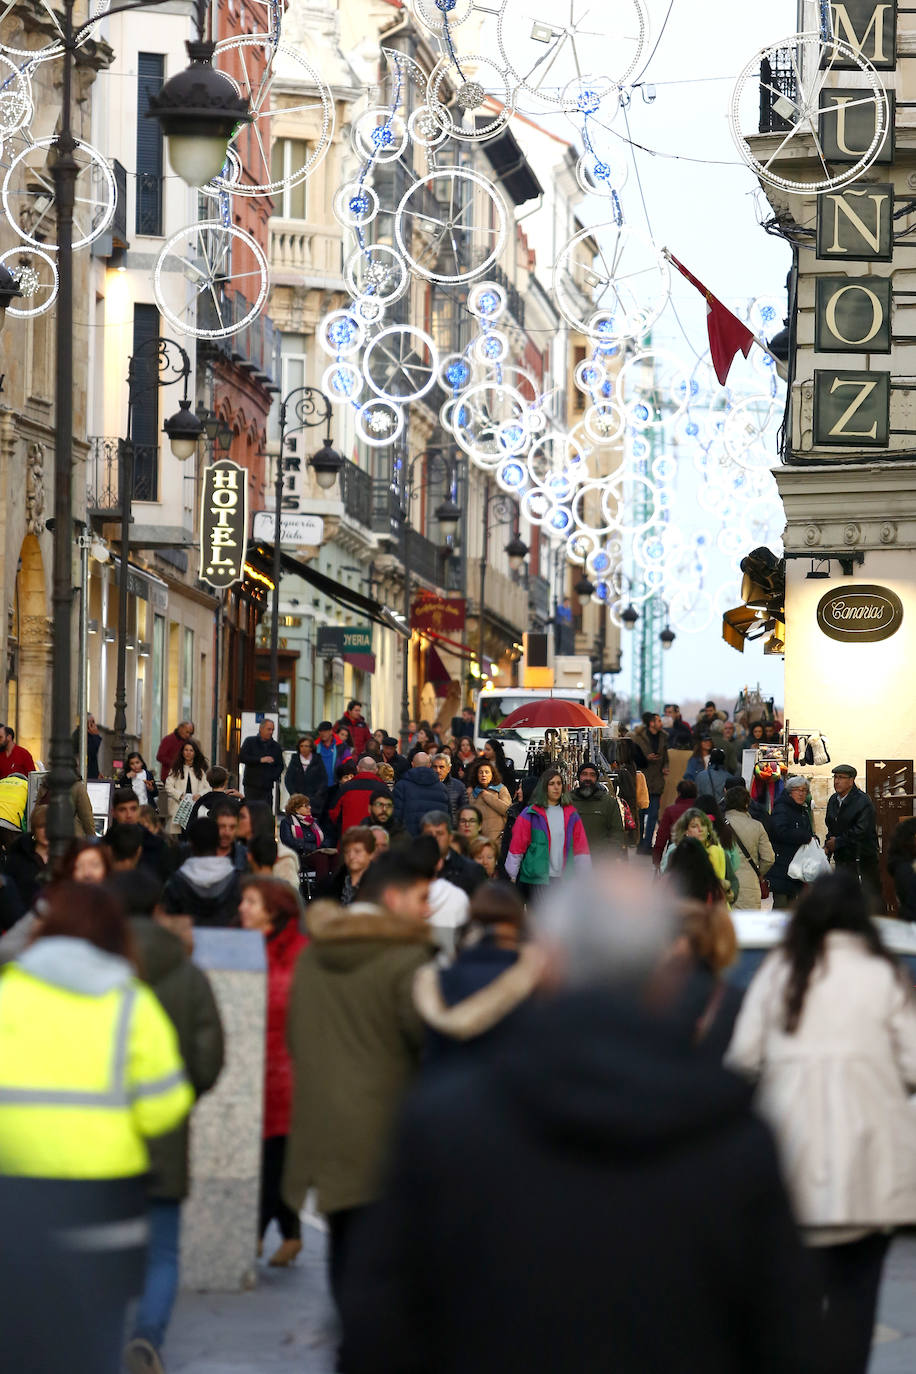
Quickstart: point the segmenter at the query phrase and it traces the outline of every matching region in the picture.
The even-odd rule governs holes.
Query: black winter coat
[[[874,803],[866,792],[854,785],[842,803],[835,792],[827,801],[825,822],[828,838],[836,838],[834,859],[837,864],[855,864],[861,860],[876,862],[879,854]]]
[[[27,911],[31,908],[41,888],[48,879],[50,872],[48,865],[42,862],[36,851],[34,837],[30,834],[22,834],[8,847],[5,872],[18,890],[23,908]]]
[[[787,869],[798,848],[812,839],[813,833],[810,811],[806,805],[797,805],[785,790],[775,801],[768,829],[775,856],[774,863],[766,875],[771,891],[795,896],[804,884],[788,876]]]
[[[170,914],[191,915],[195,924],[212,927],[228,927],[236,925],[241,894],[239,871],[230,863],[229,870],[214,880],[208,872],[201,877],[200,868],[203,863],[209,864],[210,860],[204,861],[191,857],[168,880],[163,890],[162,903],[164,910]]]
[[[395,784],[393,794],[395,819],[404,826],[413,837],[420,835],[422,818],[429,811],[442,811],[449,815],[449,795],[432,767],[412,768]]]
[[[222,1023],[210,983],[205,973],[193,964],[179,938],[149,918],[132,916],[130,924],[140,963],[140,976],[149,984],[175,1027],[188,1079],[197,1098],[213,1087],[222,1069],[224,1058],[224,1041]],[[147,1141],[151,1162],[150,1197],[180,1201],[188,1193],[188,1148],[190,1115],[177,1129]]]
[[[474,1070],[428,1075],[409,1102],[394,1151],[390,1187],[354,1246],[343,1288],[343,1363],[350,1374],[525,1374],[574,1366],[591,1374],[809,1374],[811,1357],[804,1261],[768,1128],[751,1111],[751,1088],[688,1045],[682,1035],[601,987],[533,1008],[499,1053]]]
[[[253,799],[270,800],[274,784],[279,780],[283,771],[283,754],[281,746],[276,739],[264,740],[257,734],[248,737],[243,741],[239,755],[239,762],[245,765],[243,788],[245,796]],[[261,758],[270,755],[273,761],[269,764],[260,762]]]
[[[284,781],[287,791],[291,796],[297,793],[309,797],[312,813],[319,821],[324,811],[328,792],[327,775],[323,762],[316,753],[312,754],[306,766],[303,766],[302,756],[297,752],[292,758],[287,768]]]

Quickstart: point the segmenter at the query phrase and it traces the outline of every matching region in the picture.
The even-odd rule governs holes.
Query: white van
[[[484,690],[479,693],[476,709],[474,743],[477,750],[481,750],[488,736],[495,735],[500,739],[506,754],[519,772],[525,769],[529,742],[543,740],[544,732],[542,728],[501,729],[501,722],[521,705],[545,699],[557,699],[576,702],[584,706],[589,707],[589,694],[586,688],[559,688],[539,690],[520,688],[507,688],[490,691]]]

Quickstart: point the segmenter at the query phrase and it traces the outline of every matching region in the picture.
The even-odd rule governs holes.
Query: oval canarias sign
[[[828,637],[841,642],[873,642],[889,638],[899,629],[903,619],[903,605],[898,595],[889,589],[874,585],[859,584],[836,587],[822,597],[817,606],[817,621],[820,628]]]

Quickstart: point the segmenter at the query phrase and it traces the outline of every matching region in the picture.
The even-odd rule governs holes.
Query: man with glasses
[[[445,787],[448,797],[450,817],[454,828],[458,828],[459,811],[468,803],[468,792],[466,787],[459,779],[452,776],[451,771],[451,759],[449,755],[444,753],[434,755],[432,762],[432,766],[438,777]]]
[[[387,832],[392,847],[408,840],[409,836],[404,826],[397,822],[394,818],[394,804],[391,796],[376,795],[370,800],[368,815],[360,824],[372,827],[380,827]]]

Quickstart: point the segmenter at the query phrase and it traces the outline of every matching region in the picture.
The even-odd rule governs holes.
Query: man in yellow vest
[[[125,1308],[142,1284],[147,1235],[145,1185],[148,1157],[145,1141],[177,1126],[190,1110],[194,1095],[185,1075],[174,1028],[152,991],[135,977],[126,922],[116,897],[101,887],[70,883],[54,885],[39,899],[36,910],[41,922],[37,939],[0,973],[0,1236],[0,1291],[3,1295],[3,1353],[11,1368],[114,1374],[120,1369]]]

